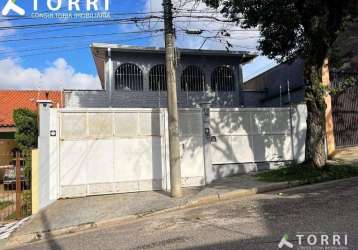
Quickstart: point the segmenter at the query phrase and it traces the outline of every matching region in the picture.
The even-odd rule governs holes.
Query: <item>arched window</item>
[[[152,68],[151,69],[149,73],[149,89],[152,91],[167,91],[166,76],[166,69],[165,65],[157,65]]]
[[[228,67],[224,66],[220,66],[213,71],[211,79],[211,88],[213,91],[226,92],[231,92],[235,91],[235,87],[234,74],[232,70]]]
[[[119,90],[143,91],[143,74],[141,69],[137,66],[133,64],[125,63],[127,64],[123,64],[118,67],[115,73],[115,90]]]
[[[184,91],[204,91],[205,87],[205,78],[204,74],[200,68],[196,66],[191,65],[186,68],[183,72],[181,78],[181,90]]]

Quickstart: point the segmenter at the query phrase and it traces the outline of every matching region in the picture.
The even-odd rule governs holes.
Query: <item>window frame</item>
[[[156,64],[158,65],[154,65],[149,71],[148,80],[149,78],[149,91],[156,92],[158,91],[165,92],[167,91],[166,69],[166,68],[165,64]],[[158,82],[156,83],[151,81],[154,79],[158,80]],[[162,79],[162,83],[161,81]]]
[[[144,76],[143,71],[139,66],[134,63],[123,63],[118,66],[115,71],[115,79],[114,90],[117,91],[129,91],[142,92],[144,89]],[[127,82],[124,84],[119,84],[120,82],[120,78],[121,76],[125,79],[121,81]],[[128,71],[124,73],[118,71],[122,69]],[[132,67],[130,68],[124,68],[126,67]],[[132,74],[131,70],[134,70]],[[122,85],[124,87],[119,87]]]
[[[181,90],[185,92],[202,92],[206,91],[206,81],[205,73],[202,69],[202,68],[197,65],[189,65],[182,71],[181,76]],[[191,81],[196,80],[201,82],[195,82],[189,85],[189,84],[185,82],[185,80],[189,80]],[[186,73],[190,74],[192,75],[185,75]],[[198,75],[193,75],[196,74]]]
[[[237,87],[235,79],[236,80],[234,71],[230,66],[222,65],[217,67],[212,71],[211,76],[211,82],[210,86],[212,91],[217,92],[235,92]],[[219,84],[218,80],[220,80]]]

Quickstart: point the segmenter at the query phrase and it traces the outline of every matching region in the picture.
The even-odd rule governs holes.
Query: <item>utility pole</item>
[[[171,194],[172,197],[182,197],[181,182],[180,150],[179,129],[179,124],[177,100],[176,75],[176,62],[175,39],[175,31],[173,25],[173,15],[172,11],[173,7],[171,0],[163,0],[164,17],[165,33],[165,41],[166,63],[166,77],[168,97],[168,109],[169,143],[170,172]]]

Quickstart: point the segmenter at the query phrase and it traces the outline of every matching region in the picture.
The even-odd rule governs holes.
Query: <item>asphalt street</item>
[[[329,243],[325,247],[338,247],[333,249],[358,249],[358,178],[341,181],[308,186],[267,194],[263,194],[201,207],[183,210],[144,218],[131,223],[94,229],[93,230],[57,238],[53,240],[30,244],[16,249],[135,249],[241,249],[249,250],[270,249],[279,249],[278,244],[284,235],[288,234],[288,241],[294,245],[294,249],[299,249],[297,234],[303,234],[303,246],[308,246],[307,236],[312,235],[309,242],[314,243],[315,237],[320,247],[322,235],[327,235],[328,239],[324,244]],[[333,235],[340,235],[340,248],[333,244]],[[347,235],[348,245],[344,244],[344,235]],[[285,246],[281,249],[290,249]]]

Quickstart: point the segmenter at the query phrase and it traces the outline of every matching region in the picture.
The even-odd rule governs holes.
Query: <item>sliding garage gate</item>
[[[100,194],[131,192],[154,190],[168,190],[170,186],[169,169],[167,114],[165,110],[153,109],[94,109],[68,110],[60,110],[60,171],[59,175],[60,185],[60,197],[76,197]],[[202,118],[200,109],[180,110],[181,130],[180,136],[181,142],[182,174],[184,186],[193,186],[204,185],[204,160],[202,142]]]

